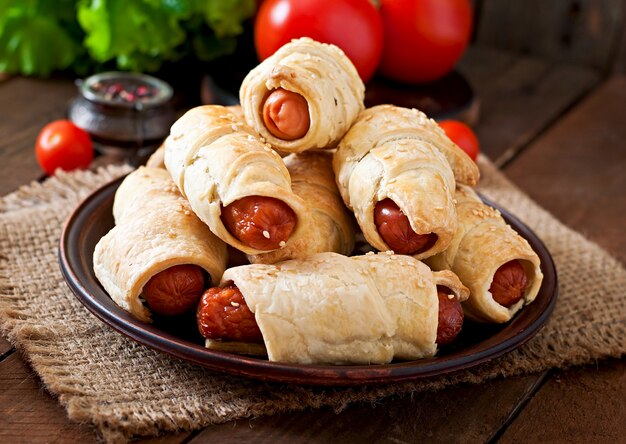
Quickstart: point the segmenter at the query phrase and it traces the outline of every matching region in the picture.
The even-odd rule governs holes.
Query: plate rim
[[[411,361],[395,362],[379,365],[345,365],[293,364],[276,362],[207,349],[201,345],[182,339],[133,318],[120,307],[113,303],[116,313],[110,310],[89,290],[78,276],[76,260],[69,255],[71,242],[86,228],[78,223],[88,217],[89,209],[101,201],[112,199],[117,188],[126,175],[107,183],[90,193],[73,211],[64,224],[59,242],[58,257],[63,277],[77,299],[94,315],[108,326],[138,343],[177,358],[212,370],[265,381],[321,386],[344,386],[384,384],[414,380],[459,372],[479,365],[503,355],[521,346],[534,336],[544,325],[553,312],[558,296],[558,278],[553,258],[543,242],[532,230],[514,215],[480,194],[481,199],[487,204],[499,210],[507,222],[528,241],[535,252],[541,256],[541,270],[545,276],[538,295],[548,292],[544,310],[519,332],[508,338],[471,354],[473,349],[505,332],[506,327],[484,340],[449,355]],[[112,302],[109,295],[100,286],[99,291]],[[518,318],[517,314],[509,326]]]

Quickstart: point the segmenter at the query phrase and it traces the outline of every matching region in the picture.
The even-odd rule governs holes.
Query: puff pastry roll
[[[319,43],[309,38],[300,38],[285,45],[251,71],[244,80],[240,89],[240,100],[246,122],[277,150],[291,153],[314,149],[332,148],[351,126],[364,106],[364,86],[353,64],[339,48],[333,45]]]
[[[93,258],[95,275],[114,302],[141,321],[151,322],[151,310],[142,303],[140,297],[144,298],[152,309],[159,312],[165,303],[167,314],[178,314],[195,307],[205,287],[220,280],[227,261],[226,247],[191,210],[189,205],[164,169],[141,167],[125,178],[115,194],[113,212],[116,225],[96,245]],[[165,300],[157,293],[157,301],[146,297],[147,286],[160,280],[170,279],[165,285],[169,285],[169,297],[181,294],[181,299]],[[184,273],[184,287],[194,279],[195,294],[190,295],[175,281],[181,277]]]
[[[304,233],[295,241],[290,243],[282,249],[247,257],[251,263],[264,263],[269,264],[288,259],[304,258],[317,253],[326,252],[336,252],[347,256],[354,250],[354,223],[353,218],[343,203],[336,185],[332,165],[332,152],[311,152],[292,154],[283,159],[291,176],[293,192],[303,199],[307,206],[309,216],[303,229]]]
[[[526,240],[508,225],[497,210],[483,203],[471,188],[461,185],[456,192],[457,208],[459,225],[451,244],[445,251],[425,261],[436,270],[451,269],[470,290],[470,298],[462,304],[468,318],[482,322],[501,323],[509,321],[522,306],[530,303],[535,299],[543,279],[539,259]]]
[[[339,189],[346,205],[353,210],[364,236],[371,245],[381,251],[392,250],[397,253],[413,255],[419,259],[434,255],[447,247],[456,229],[456,217],[453,195],[456,182],[477,183],[479,175],[477,166],[464,152],[450,141],[436,123],[417,110],[387,105],[381,105],[363,111],[355,123],[338,145],[334,159],[334,169]]]
[[[348,257],[334,253],[321,253],[302,260],[291,260],[275,265],[254,264],[228,269],[223,276],[221,286],[227,291],[238,291],[254,316],[270,361],[298,363],[365,364],[380,364],[389,362],[393,359],[416,359],[433,356],[436,352],[440,325],[440,297],[436,286],[445,286],[448,294],[445,300],[458,302],[467,298],[467,290],[452,272],[432,272],[426,265],[408,256],[384,254]],[[210,310],[209,302],[203,296],[198,313],[201,332],[206,336],[203,310]],[[219,341],[211,340],[207,344],[216,345]],[[235,305],[240,309],[244,303],[240,302]]]
[[[159,147],[148,159],[145,166],[152,168],[165,168],[164,158],[165,154],[165,145],[163,142]],[[231,106],[226,106],[225,108],[235,115],[237,119],[241,120],[243,123],[243,113],[239,105],[233,105]]]
[[[175,122],[165,143],[165,164],[173,179],[199,218],[207,224],[213,233],[230,245],[248,254],[256,254],[282,248],[301,234],[307,216],[304,201],[292,192],[289,173],[281,157],[266,144],[261,143],[252,130],[227,109],[217,104],[193,108]]]

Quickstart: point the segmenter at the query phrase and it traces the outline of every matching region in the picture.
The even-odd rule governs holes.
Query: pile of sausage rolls
[[[437,124],[418,110],[386,105],[364,109],[364,87],[353,65],[339,48],[302,37],[284,46],[250,72],[240,87],[240,107],[208,105],[191,109],[174,124],[164,144],[146,164],[127,176],[116,192],[113,211],[116,226],[98,242],[94,254],[94,273],[113,300],[137,319],[150,323],[154,315],[175,316],[195,310],[199,332],[210,349],[265,356],[270,360],[291,363],[378,364],[431,357],[456,339],[466,318],[479,322],[504,323],[535,298],[542,281],[539,259],[526,240],[508,226],[498,211],[484,204],[472,189],[480,180],[476,164],[444,134]],[[375,252],[354,256],[355,233],[363,237]]]

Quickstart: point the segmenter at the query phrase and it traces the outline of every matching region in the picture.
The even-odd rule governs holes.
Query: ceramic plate
[[[539,238],[527,227],[504,209],[485,200],[487,204],[499,209],[509,224],[527,240],[540,257],[544,279],[536,300],[518,313],[510,323],[499,325],[485,325],[467,322],[454,345],[440,350],[436,357],[417,361],[395,362],[385,365],[332,366],[328,365],[301,365],[270,362],[262,359],[209,350],[203,346],[204,341],[197,331],[193,314],[175,321],[156,317],[153,324],[146,324],[135,319],[115,304],[100,285],[93,272],[92,261],[95,244],[113,227],[112,207],[114,195],[122,179],[118,179],[95,191],[74,211],[65,226],[61,237],[59,253],[61,268],[66,281],[79,300],[102,321],[124,335],[144,345],[184,360],[210,369],[263,380],[302,384],[336,386],[397,382],[461,371],[502,355],[518,347],[535,335],[548,319],[557,300],[557,278],[552,257]]]

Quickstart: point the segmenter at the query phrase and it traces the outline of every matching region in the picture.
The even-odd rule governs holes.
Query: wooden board
[[[565,223],[600,244],[624,263],[626,263],[626,239],[624,235],[626,207],[626,154],[625,146],[626,136],[626,76],[620,75],[612,78],[604,84],[587,99],[563,118],[539,140],[531,146],[505,171],[523,189],[541,205]]]
[[[514,156],[560,116],[566,110],[573,105],[597,83],[599,75],[592,70],[579,67],[558,65],[536,58],[517,56],[511,53],[481,48],[473,48],[467,52],[458,69],[466,74],[475,89],[481,104],[478,123],[476,130],[483,152],[500,166],[511,160]]]
[[[13,348],[10,342],[4,338],[0,337],[0,360],[10,352]]]
[[[477,21],[476,44],[543,57],[559,63],[568,63],[591,67],[606,72],[610,69],[619,39],[622,33],[624,7],[625,3],[621,0],[590,0],[586,1],[574,0],[529,0],[521,2],[514,0],[482,0]]]
[[[79,425],[71,422],[67,419],[66,412],[55,399],[42,389],[32,370],[23,361],[16,352],[0,363],[0,442],[15,444],[23,443],[27,444],[48,443],[52,442],[63,444],[95,442],[95,432],[92,427]]]
[[[504,422],[516,413],[516,407],[530,395],[541,380],[537,375],[489,382],[476,386],[462,386],[431,393],[420,393],[402,398],[390,398],[375,404],[356,404],[337,414],[331,410],[325,409],[247,420],[234,421],[204,429],[191,443],[195,444],[218,442],[227,437],[229,442],[284,443],[325,442],[341,443],[362,442],[378,442],[383,438],[387,442],[487,442]]]
[[[626,76],[620,75],[612,78],[563,118],[525,151],[504,171],[538,202],[569,226],[582,232],[612,253],[626,265],[626,240],[623,233],[626,210],[626,175],[622,174],[626,166],[626,156],[624,152],[626,104]],[[603,363],[566,372],[556,372],[538,392],[503,436],[502,442],[621,442],[626,432],[626,418],[623,407],[626,396],[626,361],[611,360]]]
[[[37,179],[43,174],[39,168],[35,159],[34,148],[37,135],[43,126],[51,121],[66,117],[67,102],[76,94],[76,88],[69,79],[45,80],[30,79],[15,77],[0,84],[0,133],[1,137],[0,146],[2,153],[0,165],[0,194],[5,194],[21,185]]]
[[[623,406],[626,399],[626,361],[610,360],[592,366],[561,372],[556,372],[535,396],[506,431],[499,442],[503,444],[526,442],[531,443],[536,442],[623,443],[626,436],[626,411]]]

